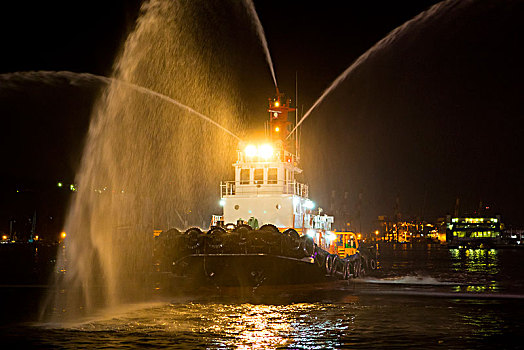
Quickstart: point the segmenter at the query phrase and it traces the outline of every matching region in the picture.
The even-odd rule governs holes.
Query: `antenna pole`
[[[296,108],[295,111],[295,127],[298,123],[298,71],[296,71],[295,94],[296,92],[295,103]],[[297,159],[299,159],[299,154],[298,135],[298,130],[295,134],[295,151]]]

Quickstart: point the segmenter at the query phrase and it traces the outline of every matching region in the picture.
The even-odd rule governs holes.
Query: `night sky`
[[[486,1],[459,1],[444,13],[410,30],[391,45],[372,56],[341,84],[304,122],[302,130],[302,152],[305,181],[310,184],[311,195],[321,207],[328,208],[332,190],[337,198],[348,192],[348,205],[355,220],[359,206],[364,228],[372,228],[378,215],[394,215],[396,204],[404,218],[416,216],[432,220],[453,212],[456,198],[460,198],[460,213],[477,212],[480,203],[502,217],[507,224],[524,225],[523,144],[523,65],[524,1]],[[10,218],[30,216],[36,208],[41,215],[61,217],[69,198],[67,192],[57,192],[56,182],[72,183],[80,159],[91,108],[100,91],[98,86],[79,86],[47,87],[32,83],[23,89],[11,89],[0,86],[0,160],[0,232],[8,230]],[[295,98],[295,78],[298,74],[299,97],[298,106],[305,112],[340,73],[391,31],[439,1],[298,2],[265,0],[254,2],[266,34],[280,90]],[[63,1],[3,5],[0,11],[0,73],[21,71],[62,70],[109,75],[118,51],[132,28],[140,7],[140,1]],[[272,80],[260,47],[260,61],[252,71],[257,82],[245,96],[249,108],[259,111],[252,126],[262,125],[267,100],[273,93]]]

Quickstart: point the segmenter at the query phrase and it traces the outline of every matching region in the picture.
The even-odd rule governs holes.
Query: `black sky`
[[[456,197],[460,198],[462,212],[476,210],[480,201],[502,215],[508,223],[524,224],[523,147],[523,50],[524,1],[464,1],[438,18],[412,30],[390,47],[373,56],[331,94],[303,124],[303,163],[312,194],[321,206],[328,207],[330,191],[348,192],[354,213],[360,195],[363,221],[370,227],[378,215],[392,215],[397,198],[403,215],[434,218],[452,212]],[[439,1],[306,2],[265,0],[255,2],[267,39],[281,90],[294,97],[296,73],[299,81],[299,106],[307,110],[338,75],[389,32]],[[140,1],[58,1],[4,5],[0,10],[1,73],[34,70],[67,70],[109,75],[115,58],[138,14]],[[80,158],[91,106],[99,91],[95,88],[68,87],[61,90],[31,86],[23,90],[0,89],[0,114],[2,122],[0,141],[2,197],[0,231],[7,227],[15,190],[31,191],[53,185],[59,179],[71,182]],[[259,82],[247,101],[265,117],[265,101],[273,91],[269,69],[262,67],[253,78]]]

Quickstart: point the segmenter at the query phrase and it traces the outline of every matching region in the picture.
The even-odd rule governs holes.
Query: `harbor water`
[[[253,290],[205,288],[184,293],[168,292],[152,285],[150,302],[123,306],[116,310],[106,310],[88,318],[55,323],[43,323],[38,320],[39,305],[50,287],[38,279],[33,283],[2,281],[0,292],[2,303],[0,334],[3,344],[41,348],[132,348],[143,347],[193,349],[199,348],[222,349],[236,348],[285,349],[399,348],[454,349],[512,349],[523,348],[521,336],[524,331],[524,276],[521,271],[524,261],[524,251],[517,249],[450,249],[439,245],[417,244],[380,245],[379,265],[375,275],[353,280],[319,284],[271,287],[263,286]]]

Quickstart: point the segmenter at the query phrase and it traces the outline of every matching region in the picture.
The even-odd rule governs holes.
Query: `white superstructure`
[[[221,183],[221,204],[223,208],[223,215],[222,219],[225,224],[232,223],[236,224],[240,221],[254,225],[273,224],[280,229],[293,228],[303,235],[307,229],[316,229],[330,232],[333,221],[333,216],[323,215],[315,209],[315,205],[308,197],[308,186],[297,181],[296,175],[301,173],[296,155],[288,151],[289,147],[286,141],[289,134],[290,124],[287,120],[287,112],[295,110],[289,107],[289,103],[282,102],[278,94],[276,99],[270,100],[269,105],[270,120],[266,129],[266,138],[271,140],[257,144],[253,143],[241,142],[237,154],[237,160],[233,165],[235,169],[235,179],[231,181],[225,181]]]

